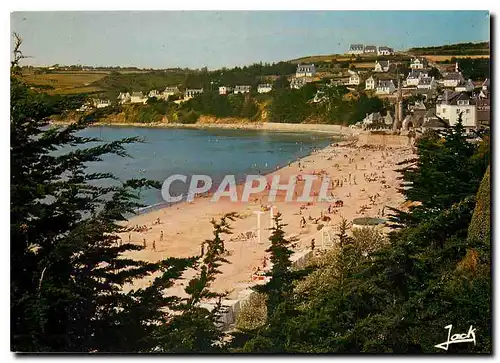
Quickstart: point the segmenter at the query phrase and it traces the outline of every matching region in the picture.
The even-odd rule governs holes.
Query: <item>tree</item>
[[[65,101],[47,102],[47,96],[30,89],[25,85],[18,71],[18,63],[22,56],[20,52],[21,40],[15,42],[15,56],[11,70],[11,310],[11,350],[26,352],[42,351],[53,352],[146,352],[154,350],[162,342],[155,338],[158,327],[169,323],[173,317],[171,312],[179,309],[181,301],[178,297],[165,295],[166,290],[189,268],[196,268],[196,258],[169,258],[153,263],[130,259],[127,254],[144,248],[132,243],[122,243],[118,234],[128,231],[123,223],[126,215],[131,214],[139,207],[138,190],[142,188],[159,187],[159,183],[144,179],[134,179],[121,182],[109,173],[88,173],[85,166],[88,162],[102,162],[104,155],[111,154],[127,157],[125,146],[141,140],[132,137],[104,144],[97,139],[80,136],[76,133],[95,122],[95,116],[91,114],[64,128],[50,127],[48,120],[49,116],[63,112]],[[214,319],[204,314],[197,322],[200,333],[213,331]],[[144,288],[123,290],[137,280],[152,277],[151,284]],[[102,180],[115,181],[109,186],[103,186]]]

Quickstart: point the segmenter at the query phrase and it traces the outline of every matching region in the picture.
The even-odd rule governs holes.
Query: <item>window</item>
[[[467,114],[470,113],[470,109],[467,109],[466,112]]]

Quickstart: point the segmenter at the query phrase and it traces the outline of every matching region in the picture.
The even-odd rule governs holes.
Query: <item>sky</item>
[[[247,65],[257,62],[272,62],[297,58],[310,55],[345,53],[351,43],[385,45],[401,50],[416,46],[428,46],[466,42],[489,41],[490,33],[489,13],[485,11],[248,11],[244,12],[226,11],[166,11],[64,12],[47,11],[43,12],[11,12],[11,31],[19,34],[23,40],[22,52],[31,57],[23,64],[42,65],[62,64],[66,65],[77,64],[96,66],[135,66],[140,68],[205,67],[211,69]]]

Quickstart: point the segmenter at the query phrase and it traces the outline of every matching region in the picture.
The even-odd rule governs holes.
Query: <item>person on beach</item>
[[[205,249],[204,251],[205,247],[205,243],[201,243],[201,256],[204,256]]]
[[[315,248],[315,239],[314,237],[311,241],[311,250],[314,250]]]
[[[146,238],[144,238],[143,241],[143,247],[146,248],[147,246],[146,242]]]
[[[163,229],[160,234],[160,241],[163,241],[164,238]]]
[[[152,246],[152,250],[156,252],[156,247],[155,240],[153,240]]]
[[[306,221],[304,217],[305,216],[302,216],[300,222],[300,227],[301,229],[305,227],[306,225]]]
[[[129,233],[128,240],[129,244],[131,241],[131,233]]]

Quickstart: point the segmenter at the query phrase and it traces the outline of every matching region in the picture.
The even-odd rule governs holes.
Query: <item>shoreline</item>
[[[280,175],[282,185],[291,175],[321,173],[342,184],[331,188],[327,191],[338,200],[343,200],[343,206],[331,213],[327,212],[331,202],[316,201],[308,203],[299,202],[296,197],[290,202],[284,201],[284,192],[279,192],[276,201],[270,203],[267,199],[268,190],[252,195],[249,202],[233,202],[224,197],[214,204],[209,196],[198,196],[191,202],[184,201],[168,207],[162,207],[130,217],[125,223],[129,226],[147,226],[145,231],[120,234],[122,241],[142,245],[146,239],[147,249],[128,253],[126,257],[148,261],[155,261],[167,257],[186,257],[200,254],[200,245],[204,240],[213,238],[211,219],[217,219],[229,212],[236,212],[239,216],[231,225],[234,234],[224,237],[229,263],[221,267],[221,273],[211,287],[218,292],[229,291],[228,299],[238,299],[241,293],[256,283],[252,278],[252,272],[263,263],[269,243],[268,238],[272,210],[281,213],[287,238],[297,237],[298,241],[295,250],[297,256],[308,253],[312,239],[316,240],[317,249],[326,248],[324,233],[336,234],[335,228],[343,217],[350,221],[358,217],[384,217],[383,209],[387,206],[403,208],[404,197],[397,191],[399,183],[396,163],[410,156],[411,150],[403,146],[360,146],[353,142],[343,141],[331,143],[266,175]],[[181,280],[168,292],[183,297],[185,280]],[[154,277],[150,276],[126,288],[146,287]],[[297,196],[302,195],[304,183],[297,183]],[[249,233],[253,236],[248,239],[233,239],[233,237]],[[313,183],[312,192],[318,193],[321,181]],[[257,233],[258,214],[262,212],[260,233]],[[316,222],[321,215],[330,217],[328,222]],[[187,271],[183,279],[189,279],[194,272]],[[241,197],[242,185],[237,185],[237,194]],[[302,217],[307,221],[305,227],[300,227]],[[154,240],[157,248],[151,248]]]
[[[193,124],[171,123],[151,123],[147,124],[141,123],[126,123],[104,122],[97,122],[89,127],[129,127],[152,128],[177,129],[193,129],[197,130],[212,129],[245,130],[267,131],[286,132],[307,132],[324,133],[334,135],[340,135],[345,137],[357,135],[357,131],[347,126],[323,124],[305,124],[283,123],[258,122],[254,123],[197,123]],[[61,126],[71,124],[71,122],[63,121],[51,121],[50,125]]]

